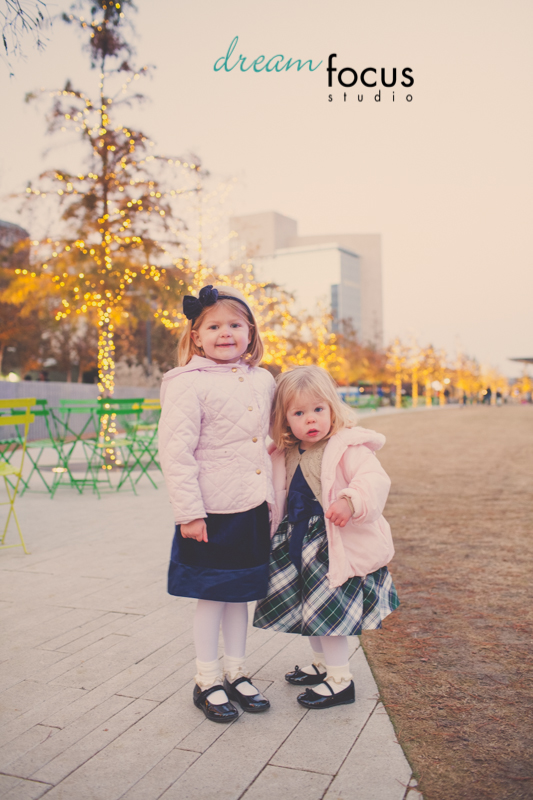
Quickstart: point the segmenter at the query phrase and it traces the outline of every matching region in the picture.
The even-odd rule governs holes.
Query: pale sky
[[[274,210],[299,220],[299,234],[381,233],[383,248],[385,339],[413,334],[453,353],[458,347],[512,376],[521,370],[507,356],[533,356],[533,275],[530,240],[533,175],[531,151],[533,70],[531,39],[533,7],[529,0],[449,0],[439,3],[422,0],[262,0],[209,1],[137,0],[138,62],[156,64],[155,77],[139,86],[152,100],[139,112],[126,112],[124,121],[140,125],[156,141],[159,152],[178,154],[193,150],[216,177],[238,177],[238,187],[228,204],[227,215]],[[11,80],[2,66],[2,146],[0,160],[0,195],[19,190],[48,165],[79,169],[77,148],[58,147],[43,160],[43,150],[58,143],[45,137],[42,113],[22,103],[25,92],[37,87],[60,88],[68,76],[83,88],[92,84],[75,32],[56,22],[44,53],[30,53]],[[415,81],[410,90],[397,87],[394,105],[386,89],[379,104],[374,101],[375,89],[365,89],[363,103],[357,102],[358,87],[328,89],[325,67],[329,53],[337,53],[336,68],[411,68]],[[238,35],[236,52],[250,59],[277,55],[325,62],[314,72],[214,72],[213,65]],[[12,201],[0,201],[0,217],[21,223]],[[409,90],[414,98],[409,104],[402,98]]]

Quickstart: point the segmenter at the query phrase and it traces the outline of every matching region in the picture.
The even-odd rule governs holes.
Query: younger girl
[[[198,598],[193,627],[198,669],[192,701],[213,721],[230,722],[239,715],[231,700],[237,701],[245,712],[267,711],[270,702],[247,680],[244,661],[247,625],[247,602],[266,596],[270,542],[268,505],[273,499],[271,465],[265,443],[268,432],[274,381],[269,372],[256,366],[261,359],[263,348],[254,316],[243,296],[231,287],[214,288],[210,285],[201,290],[198,298],[184,297],[184,313],[189,321],[179,344],[179,366],[164,375],[161,394],[162,410],[159,432],[160,459],[175,517],[176,527],[169,570],[168,590],[171,595]],[[219,630],[223,626],[225,678],[223,684],[217,655]]]
[[[254,626],[308,636],[313,654],[312,665],[285,674],[287,682],[301,687],[314,686],[298,696],[298,702],[308,708],[318,709],[355,702],[355,689],[348,663],[348,636],[381,627],[381,621],[400,604],[387,565],[394,553],[390,529],[382,514],[391,482],[374,454],[386,441],[381,434],[355,426],[355,415],[339,398],[333,381],[325,370],[309,365],[282,374],[278,380],[272,415],[272,436],[277,447],[272,453],[275,499],[272,523],[273,536],[268,595],[257,604]]]

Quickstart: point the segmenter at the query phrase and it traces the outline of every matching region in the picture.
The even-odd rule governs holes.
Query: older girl
[[[173,508],[176,526],[168,577],[168,591],[173,595],[198,598],[194,621],[197,674],[192,700],[212,721],[229,722],[239,715],[231,700],[237,701],[245,712],[261,712],[269,709],[269,702],[248,680],[244,662],[247,626],[247,602],[263,597],[267,592],[270,538],[268,505],[273,499],[271,464],[266,447],[274,382],[269,372],[257,366],[264,353],[256,321],[246,299],[234,288],[209,286],[202,288],[198,297],[184,297],[184,312],[189,321],[179,344],[179,367],[164,375],[161,394],[162,412],[159,430],[160,459]],[[217,653],[220,626],[224,641],[224,682],[221,673]]]
[[[318,709],[355,702],[355,690],[348,662],[348,636],[381,627],[382,620],[398,606],[399,602],[387,565],[394,553],[390,528],[382,514],[391,482],[374,454],[385,442],[383,435],[356,426],[354,414],[338,397],[334,383],[326,371],[316,366],[296,368],[279,376],[274,403],[272,433],[276,447],[272,454],[274,477],[275,503],[272,524],[273,535],[268,595],[257,606],[253,625],[308,636],[313,654],[313,663],[301,669],[297,666],[284,677],[289,683],[303,687],[315,686],[298,696],[298,702],[307,708]]]

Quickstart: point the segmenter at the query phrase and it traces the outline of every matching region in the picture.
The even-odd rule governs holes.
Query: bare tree
[[[3,48],[8,67],[11,71],[10,58],[23,55],[22,41],[25,36],[32,35],[34,46],[38,49],[44,48],[46,40],[43,36],[43,29],[48,20],[46,3],[42,0],[0,0],[0,24]]]

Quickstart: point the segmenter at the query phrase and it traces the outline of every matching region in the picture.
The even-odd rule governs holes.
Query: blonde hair
[[[245,320],[251,329],[251,340],[243,357],[249,365],[255,366],[261,361],[264,350],[258,329],[257,323],[247,301],[241,292],[232,286],[215,286],[220,297],[237,297],[245,303],[246,307],[236,300],[218,300],[215,304],[205,307],[194,321],[189,320],[180,338],[178,346],[178,366],[186,366],[194,355],[204,356],[203,351],[194,342],[191,334],[193,330],[198,330],[204,318],[208,312],[215,308],[222,302]]]
[[[287,449],[299,441],[293,434],[287,421],[287,410],[294,399],[299,395],[305,394],[314,395],[329,406],[331,413],[331,427],[325,439],[327,439],[344,427],[356,427],[357,419],[354,411],[342,401],[337,392],[335,383],[327,371],[317,366],[300,366],[278,376],[271,417],[271,435],[277,447],[281,449]]]

